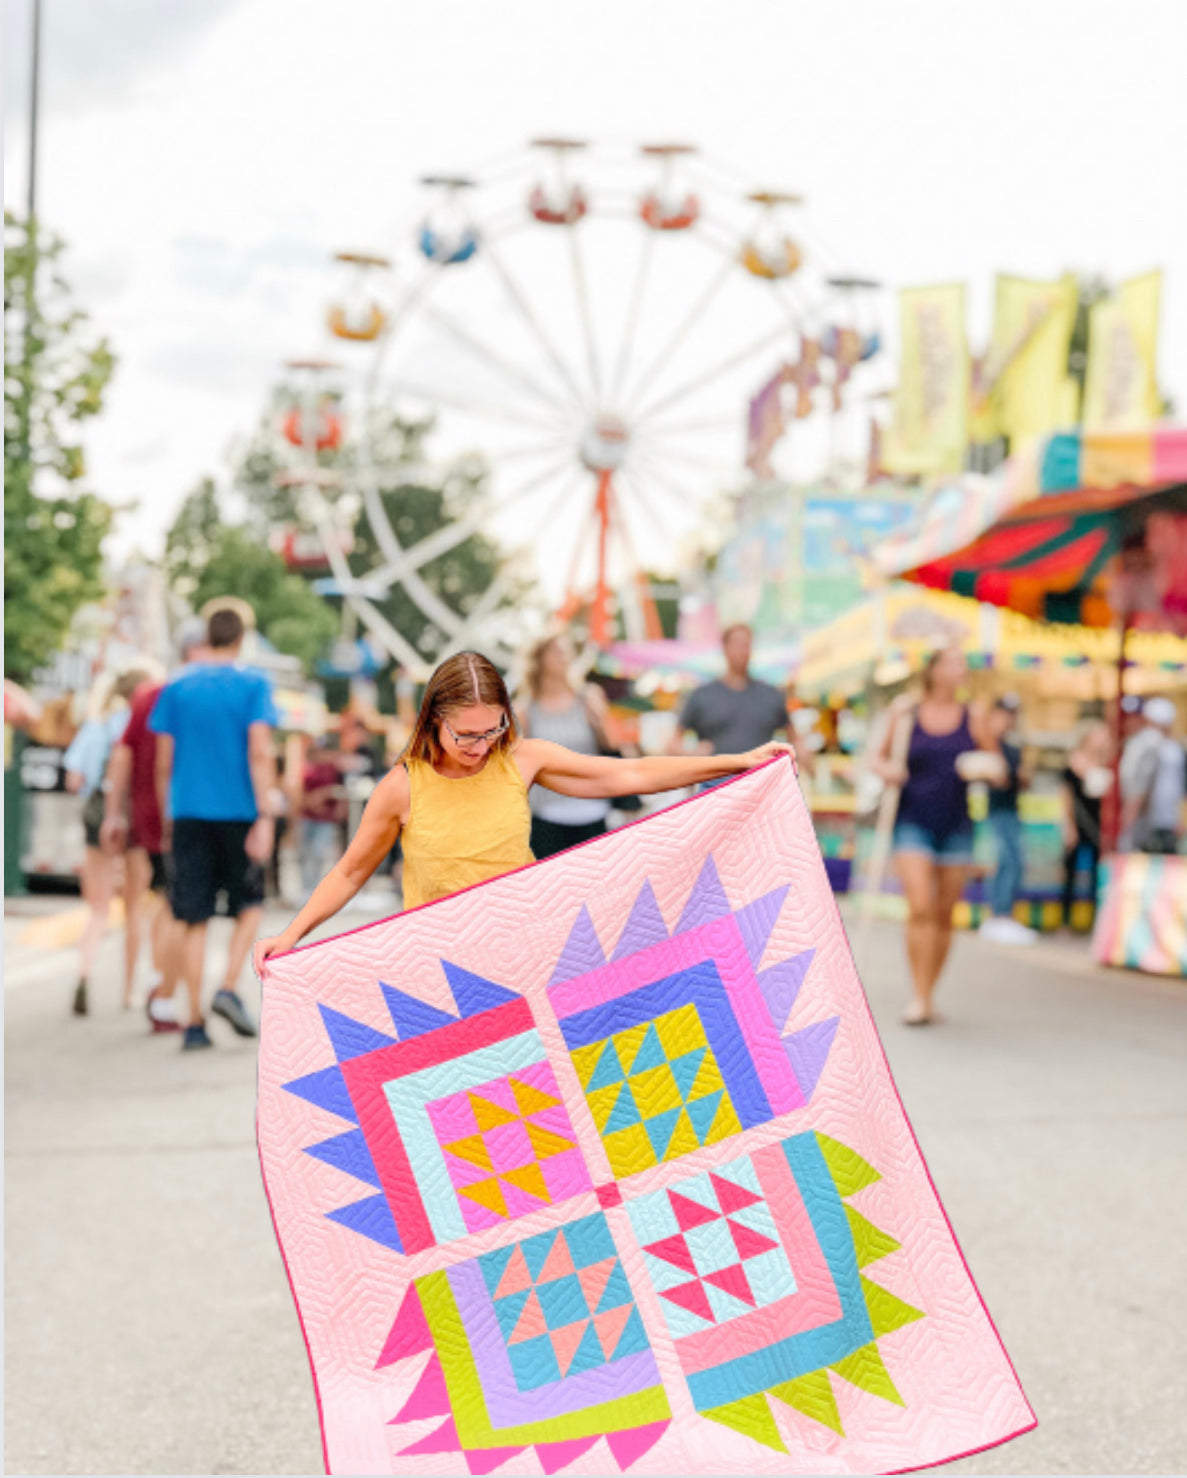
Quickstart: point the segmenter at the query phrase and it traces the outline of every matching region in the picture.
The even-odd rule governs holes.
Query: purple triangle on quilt
[[[777,1031],[782,1032],[786,1024],[807,972],[814,958],[815,950],[810,948],[759,973],[757,979],[765,1001]]]
[[[687,900],[674,933],[678,934],[708,923],[730,912],[730,905],[724,891],[711,854],[706,860]]]
[[[611,961],[616,961],[645,949],[654,944],[666,941],[669,935],[649,880],[644,883],[637,896],[626,924],[611,957]]]
[[[318,1004],[324,1026],[338,1061],[346,1061],[395,1044],[395,1038],[384,1035],[366,1024],[324,1005]]]
[[[401,1041],[433,1031],[442,1026],[455,1024],[458,1018],[436,1008],[384,982],[380,982],[385,1001]]]
[[[353,1129],[306,1147],[305,1153],[379,1189],[382,1184],[361,1129]]]
[[[607,962],[587,907],[583,904],[549,982],[549,987],[581,976],[599,968]]]
[[[521,999],[517,994],[493,982],[455,965],[448,961],[442,960],[443,967],[461,1017],[467,1018],[504,1004]]]
[[[829,1054],[840,1020],[838,1015],[823,1021],[811,1024],[781,1040],[806,1102],[810,1100]]]
[[[737,910],[735,917],[753,966],[757,969],[783,903],[789,890],[784,884]]]

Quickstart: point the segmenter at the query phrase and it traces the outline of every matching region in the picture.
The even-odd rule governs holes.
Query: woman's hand
[[[742,768],[747,770],[759,766],[780,755],[790,755],[795,763],[795,750],[793,745],[787,741],[773,740],[768,743],[746,753],[740,757],[743,762]]]
[[[263,980],[265,972],[265,962],[272,956],[286,952],[295,946],[286,934],[270,938],[260,938],[253,947],[252,961],[256,976]]]

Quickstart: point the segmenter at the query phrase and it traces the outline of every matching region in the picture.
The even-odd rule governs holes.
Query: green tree
[[[460,516],[484,490],[485,467],[462,462],[437,474],[425,469],[426,446],[433,429],[431,421],[414,421],[386,412],[372,425],[369,463],[378,473],[378,494],[392,528],[403,549],[412,546]],[[276,485],[276,474],[286,462],[275,429],[276,409],[291,398],[281,389],[272,408],[261,420],[238,459],[235,483],[248,505],[248,520],[260,538],[279,525],[307,527],[299,493]],[[419,569],[425,584],[457,615],[468,615],[498,573],[501,557],[499,547],[483,533],[475,533]],[[426,660],[432,661],[445,639],[402,586],[396,586],[387,596],[372,603]],[[365,512],[354,522],[354,545],[347,562],[353,575],[361,578],[385,559]],[[348,441],[341,452],[323,452],[318,459],[322,466],[342,473],[347,489],[357,468],[358,447]],[[507,601],[517,599],[516,592],[508,591]]]
[[[74,305],[58,262],[64,246],[59,238],[29,231],[27,222],[5,212],[5,410],[4,414],[5,674],[24,681],[59,648],[78,607],[103,595],[102,545],[113,515],[107,502],[78,486],[86,474],[81,435],[85,421],[99,413],[115,361],[106,340],[85,334],[86,315]]]
[[[290,572],[281,557],[277,555],[249,524],[230,524],[225,520],[213,481],[204,479],[185,500],[166,539],[165,566],[170,587],[197,610],[215,596],[236,595],[251,602],[260,632],[280,651],[298,657],[309,671],[337,633],[338,623],[333,609],[299,576]]]

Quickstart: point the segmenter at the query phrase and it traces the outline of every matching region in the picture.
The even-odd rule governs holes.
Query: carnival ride
[[[679,541],[693,532],[708,502],[743,481],[745,405],[776,364],[789,393],[789,424],[838,422],[854,377],[880,349],[875,302],[878,283],[838,273],[808,230],[798,195],[745,189],[742,178],[683,143],[659,142],[628,150],[546,137],[472,175],[426,174],[424,216],[395,255],[342,251],[335,259],[340,281],[325,326],[351,360],[306,359],[289,364],[297,395],[280,428],[292,454],[280,477],[298,489],[302,513],[319,532],[344,610],[413,674],[474,639],[499,642],[494,616],[519,568],[514,558],[464,614],[445,601],[425,577],[426,565],[481,530],[509,550],[531,547],[537,576],[554,611],[569,621],[581,614],[591,643],[604,647],[614,636],[617,611],[632,640],[661,635],[647,569],[670,566]],[[394,414],[434,421],[434,447],[447,458],[480,456],[482,490],[432,534],[408,545],[384,503],[375,450],[380,425]],[[419,650],[378,610],[376,600],[399,585],[430,624],[430,651]],[[360,515],[369,522],[380,559],[363,577],[351,575],[342,538]],[[345,474],[327,472],[322,453],[346,445]]]

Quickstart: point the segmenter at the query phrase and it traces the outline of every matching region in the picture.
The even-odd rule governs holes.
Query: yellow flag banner
[[[895,397],[893,421],[882,452],[882,464],[887,471],[911,476],[960,472],[966,459],[969,369],[965,314],[965,289],[963,283],[904,289],[900,294],[901,330],[899,382]]]
[[[1162,404],[1157,385],[1156,366],[1161,287],[1161,271],[1154,271],[1124,282],[1114,296],[1098,303],[1090,310],[1088,357],[1084,398],[1083,420],[1086,429],[1124,430],[1144,427],[1161,414]]]
[[[1055,282],[1036,281],[1000,274],[996,280],[994,327],[990,348],[975,377],[973,397],[973,439],[980,441],[1003,435],[1015,442],[1066,428],[1075,421],[1066,419],[1070,408],[1067,372],[1068,352],[1078,304],[1078,286],[1071,274]]]

